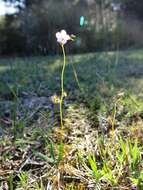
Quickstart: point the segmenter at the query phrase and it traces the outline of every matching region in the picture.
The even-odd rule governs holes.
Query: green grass
[[[60,129],[59,114],[60,77],[63,61],[62,57],[57,56],[53,57],[5,58],[0,60],[0,117],[2,133],[0,140],[0,175],[0,179],[1,187],[3,183],[9,185],[10,190],[20,188],[30,190],[34,189],[41,190],[48,188],[57,189],[60,185],[64,190],[101,189],[105,190],[112,189],[143,189],[143,167],[142,156],[143,148],[142,143],[143,135],[142,122],[143,116],[143,62],[143,50],[135,50],[119,52],[118,57],[116,52],[107,52],[68,56],[68,63],[66,67],[64,86],[65,91],[67,95],[64,99],[64,129]],[[35,106],[29,109],[25,105],[23,101],[29,97],[29,105],[35,96],[39,102],[41,97],[46,97],[48,102],[46,105],[52,108]],[[73,63],[77,73],[73,72],[73,67]],[[8,119],[4,114],[9,112]],[[77,82],[76,73],[77,74],[79,85]]]

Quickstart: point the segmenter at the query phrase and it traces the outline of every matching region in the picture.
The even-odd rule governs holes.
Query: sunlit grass
[[[38,190],[49,188],[57,189],[59,186],[65,190],[90,189],[101,189],[105,190],[114,189],[123,189],[130,190],[134,188],[141,190],[143,187],[143,164],[142,160],[143,146],[143,132],[142,128],[143,124],[143,88],[142,90],[143,79],[142,75],[143,69],[142,58],[143,50],[131,51],[119,52],[118,62],[115,66],[116,56],[116,52],[107,52],[68,56],[67,66],[65,74],[65,91],[68,93],[64,99],[64,130],[59,129],[59,108],[60,86],[60,75],[62,67],[62,57],[36,57],[26,58],[4,59],[0,59],[0,94],[1,102],[0,106],[2,119],[3,119],[4,107],[5,101],[14,102],[11,112],[15,114],[11,115],[12,122],[12,126],[1,128],[7,134],[0,139],[0,147],[1,153],[0,158],[0,162],[2,169],[0,167],[0,183],[6,181],[11,188],[20,188],[29,190],[33,189]],[[48,97],[52,106],[52,110],[40,110],[37,119],[27,115],[29,110],[22,108],[21,99],[23,100],[23,94],[28,94],[28,96]],[[76,82],[71,63],[74,63],[80,84],[83,89],[82,93]],[[16,116],[16,110],[19,105],[24,117],[20,120]],[[35,113],[33,109],[31,114]],[[10,131],[10,137],[8,131]],[[62,140],[58,137],[62,137]]]

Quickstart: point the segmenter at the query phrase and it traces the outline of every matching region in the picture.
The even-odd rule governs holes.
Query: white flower
[[[70,34],[69,36],[65,30],[61,30],[61,32],[57,32],[56,34],[57,42],[61,44],[61,45],[65,45],[69,39],[70,41],[71,39]]]

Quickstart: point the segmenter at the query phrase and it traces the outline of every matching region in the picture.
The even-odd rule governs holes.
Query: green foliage
[[[117,179],[115,175],[114,177],[114,171],[110,169],[111,168],[107,166],[106,162],[104,162],[103,165],[102,171],[102,175],[110,182],[112,186],[114,186],[118,184],[118,179]]]
[[[97,161],[96,163],[95,156],[93,155],[89,155],[88,157],[88,161],[93,172],[93,174],[97,182],[98,183],[102,176],[102,174],[100,170],[98,170],[97,165]]]
[[[138,189],[142,189],[143,187],[143,171],[141,171],[138,176],[139,177],[130,177],[130,179],[134,186],[135,185]]]
[[[13,174],[10,174],[8,181],[9,183],[9,188],[10,190],[14,190],[13,181]]]
[[[64,147],[64,143],[63,142],[60,142],[59,146],[58,144],[58,157],[57,162],[60,162],[62,160],[63,156]]]
[[[19,180],[19,185],[18,186],[23,188],[27,190],[28,190],[28,186],[29,174],[26,172],[22,172],[19,174],[18,175],[20,182]]]

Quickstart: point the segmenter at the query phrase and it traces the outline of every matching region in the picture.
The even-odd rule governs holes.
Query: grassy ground
[[[60,87],[60,76],[62,61],[62,57],[42,57],[1,59],[0,62],[0,159],[0,189],[6,189],[8,185],[10,190],[16,189],[39,190],[61,189],[68,190],[84,190],[97,189],[108,190],[117,189],[122,190],[143,189],[143,164],[142,160],[143,154],[143,119],[143,77],[143,50],[137,50],[135,51],[126,51],[117,53],[109,52],[69,56],[65,74],[64,121],[64,129],[60,129],[59,109]]]

